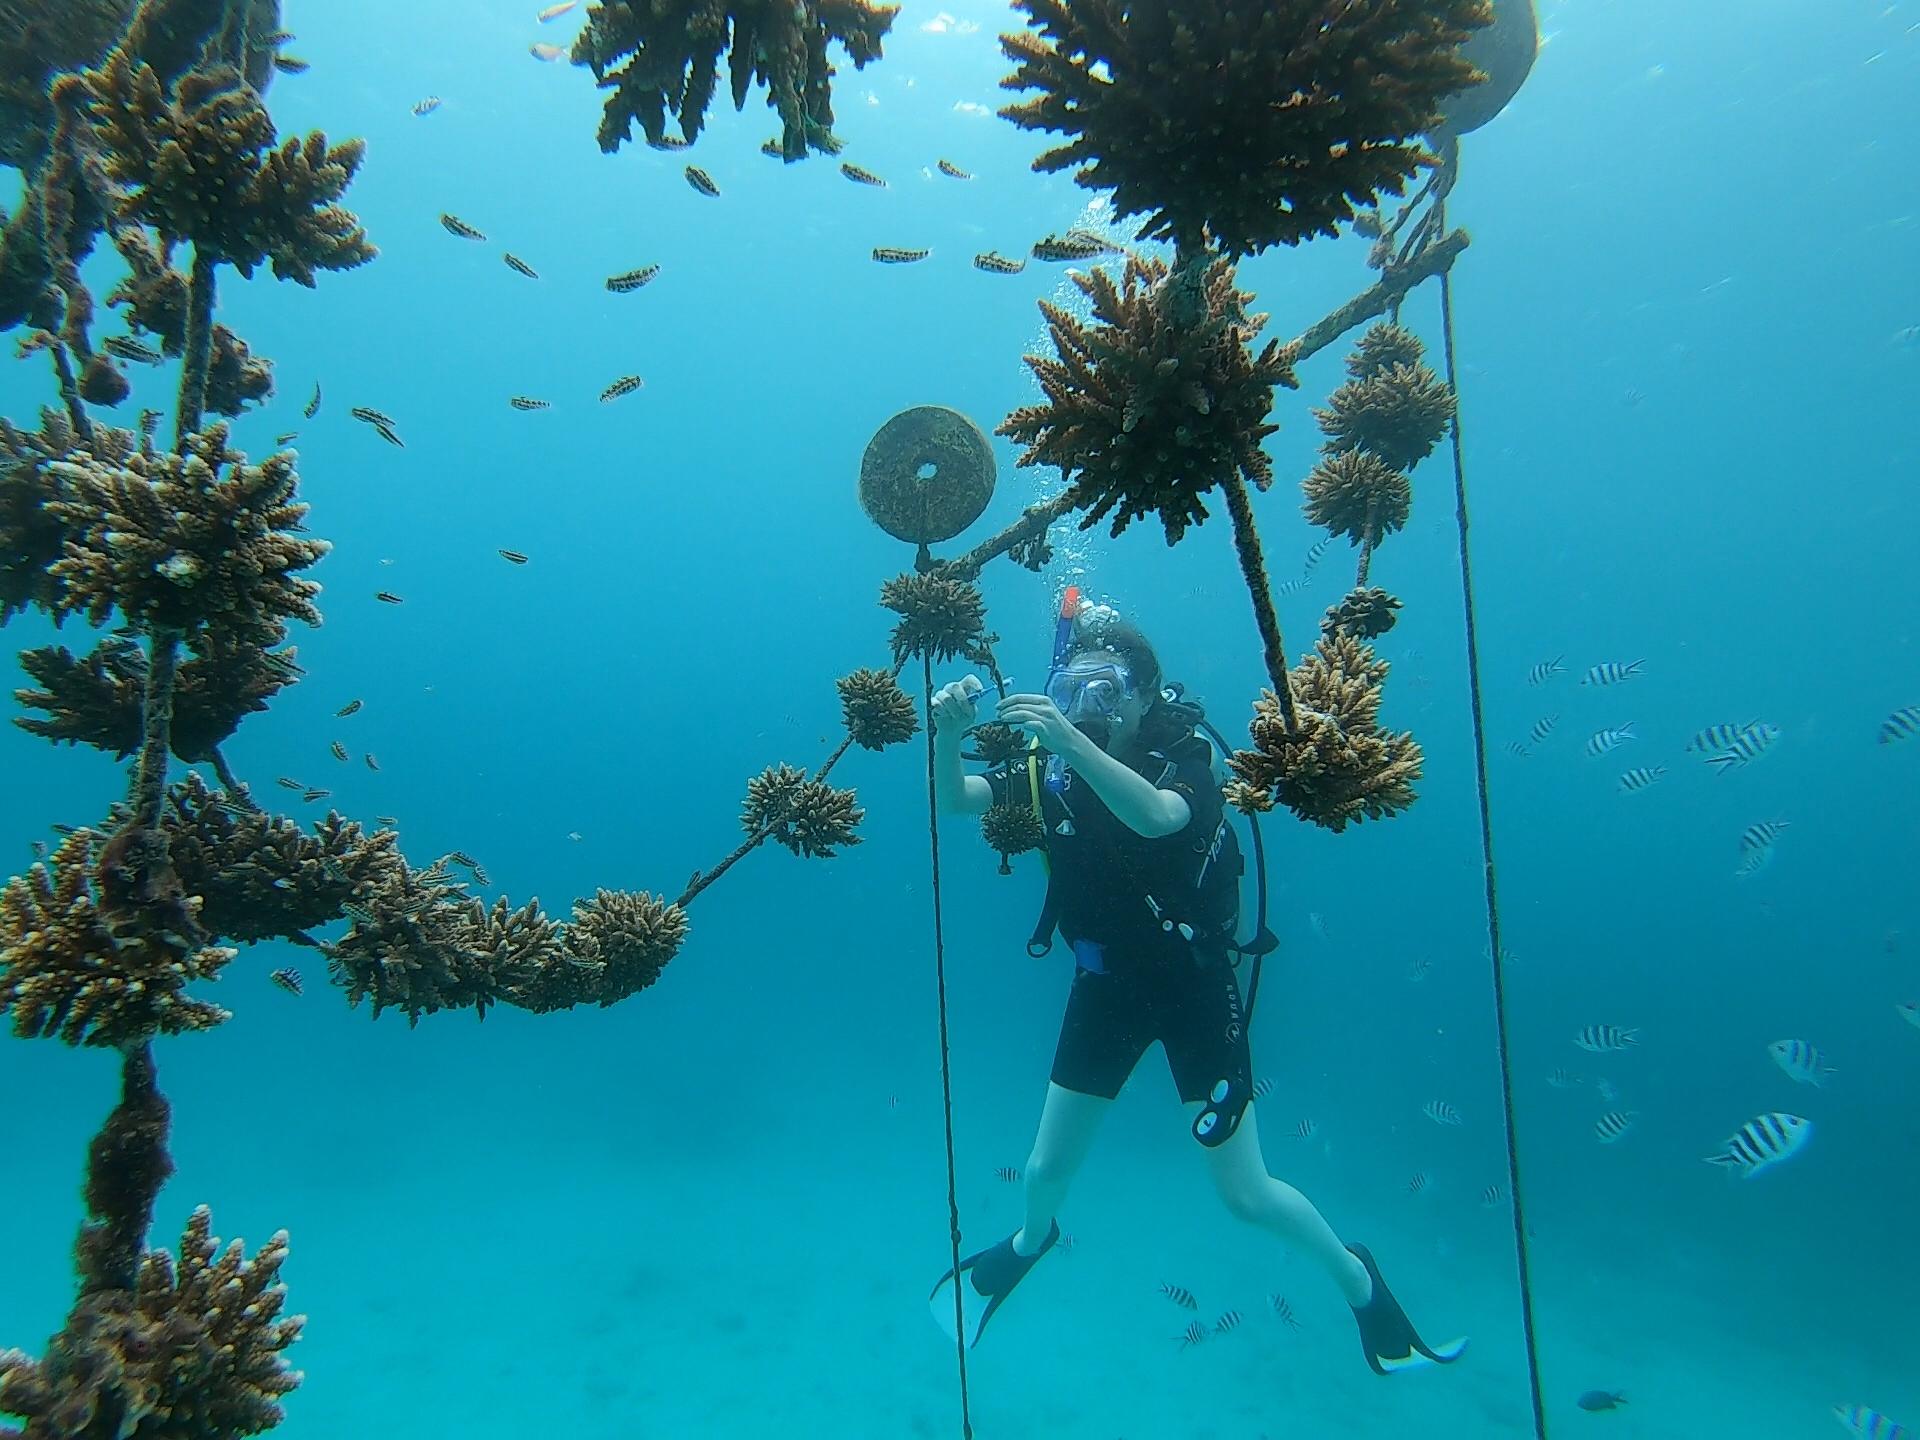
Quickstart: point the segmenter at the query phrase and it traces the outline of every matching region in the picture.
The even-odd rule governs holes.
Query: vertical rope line
[[[1488,781],[1487,751],[1474,593],[1469,556],[1469,518],[1460,421],[1450,274],[1444,270],[1440,277],[1445,364],[1448,382],[1457,402],[1451,435],[1470,691],[1486,905],[1503,1110],[1526,1358],[1536,1438],[1546,1440],[1546,1431],[1516,1130],[1515,1107]],[[1441,199],[1434,208],[1440,213],[1445,202]]]
[[[962,1289],[966,1279],[960,1270],[961,1233],[957,1197],[953,1095],[947,989],[945,968],[938,821],[935,730],[931,655],[923,657],[927,752],[927,780],[934,949],[938,1007],[950,1236],[954,1298],[956,1348],[963,1438],[972,1440],[966,1354],[966,1330]]]

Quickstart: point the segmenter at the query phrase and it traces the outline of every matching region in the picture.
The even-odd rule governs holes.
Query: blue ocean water
[[[1914,1367],[1920,1037],[1894,1010],[1920,996],[1912,870],[1920,743],[1875,744],[1883,717],[1920,699],[1910,582],[1920,424],[1919,6],[1703,3],[1682,8],[1572,0],[1542,8],[1547,43],[1525,91],[1465,148],[1450,217],[1473,232],[1453,289],[1528,1284],[1552,1433],[1829,1435],[1836,1402],[1920,1424]],[[368,160],[348,197],[383,254],[317,288],[225,280],[220,317],[277,362],[278,397],[236,428],[252,451],[295,429],[327,623],[295,638],[307,677],[226,747],[239,774],[328,786],[345,814],[394,814],[415,861],[462,847],[511,895],[561,913],[597,886],[675,892],[736,844],[745,778],[773,762],[818,763],[839,739],[833,677],[887,654],[877,587],[913,559],[860,514],[853,484],[868,436],[902,407],[945,403],[992,425],[1035,392],[1019,357],[1042,340],[1035,300],[1068,296],[1059,268],[989,277],[965,262],[1096,216],[1070,179],[1029,174],[1034,139],[997,120],[1004,6],[908,4],[880,62],[835,85],[848,158],[890,179],[884,191],[757,155],[769,117],[720,108],[692,156],[594,148],[599,101],[585,72],[528,58],[531,41],[567,42],[578,14],[542,28],[519,0],[286,1],[306,72],[269,93],[281,130],[367,136]],[[369,1018],[342,1005],[308,951],[258,946],[213,987],[231,1023],[157,1048],[177,1126],[155,1244],[205,1201],[223,1237],[292,1232],[291,1306],[311,1317],[282,1434],[896,1437],[959,1434],[955,1356],[925,1312],[949,1248],[923,756],[917,745],[842,763],[865,808],[862,844],[825,863],[765,847],[692,905],[692,937],[658,986],[610,1011]],[[972,1422],[981,1437],[1521,1436],[1532,1430],[1514,1230],[1501,1103],[1452,476],[1444,450],[1416,471],[1414,520],[1376,556],[1374,577],[1404,599],[1385,714],[1427,749],[1419,805],[1335,837],[1281,818],[1267,824],[1277,931],[1253,1036],[1268,1164],[1376,1253],[1418,1323],[1475,1340],[1460,1366],[1380,1381],[1363,1367],[1341,1298],[1312,1266],[1230,1219],[1211,1191],[1158,1056],[1140,1066],[1061,1216],[1075,1246],[1043,1262],[968,1361]],[[1042,888],[1030,860],[1005,878],[964,819],[940,824],[960,1223],[970,1252],[1019,1224],[1019,1194],[991,1172],[1026,1163],[1069,972],[1022,953]],[[1015,681],[1043,676],[1058,588],[1073,579],[1136,619],[1232,738],[1263,682],[1253,622],[1220,516],[1171,549],[1147,523],[1116,539],[1065,534],[1046,574],[990,566],[982,584]],[[0,1344],[37,1349],[67,1311],[81,1164],[115,1084],[102,1055],[0,1043],[7,1265],[0,1283]],[[124,785],[115,765],[3,728],[0,815],[10,844],[97,816]],[[1310,409],[1342,378],[1338,345],[1305,364],[1269,447],[1279,481],[1255,506],[1277,576],[1313,543],[1293,487],[1316,453]],[[1279,335],[1295,334],[1370,279],[1352,239],[1255,257],[1240,270]],[[1700,1163],[1749,1118],[1775,1110],[1814,1120],[1805,1152],[1748,1182]],[[1682,747],[1703,725],[1756,720],[1782,736],[1755,764],[1718,775]],[[1347,586],[1340,549],[1280,606],[1295,646]],[[979,535],[1053,490],[999,440],[1000,488]],[[1248,1323],[1188,1351],[1164,1282]],[[1782,1037],[1816,1043],[1839,1072],[1819,1089],[1796,1085],[1766,1053]],[[0,411],[24,419],[49,396],[37,364],[0,370]],[[1768,867],[1736,878],[1742,831],[1787,820]],[[1595,1057],[1571,1042],[1590,1023],[1637,1028],[1632,1051]],[[1645,676],[1605,689],[1577,683],[1589,664],[1639,659]],[[1439,303],[1428,286],[1402,317],[1439,349]],[[404,450],[347,418],[355,404],[394,416]],[[929,264],[874,266],[872,245],[931,246]],[[1587,736],[1631,721],[1639,739],[1590,760]],[[1593,1122],[1615,1108],[1637,1117],[1622,1142],[1600,1146]],[[611,296],[602,277],[654,262],[651,286]],[[1560,719],[1524,759],[1504,749],[1549,713]],[[309,972],[299,1001],[266,979],[289,962]],[[723,190],[702,198],[677,173],[691,157]],[[1625,1408],[1590,1416],[1576,1395],[1622,1391]],[[1622,794],[1620,773],[1665,765],[1658,785]],[[52,633],[31,616],[8,627],[16,649]],[[1571,672],[1530,687],[1528,667],[1560,655]],[[610,405],[594,397],[625,373],[646,387]],[[442,211],[481,228],[485,244],[451,238]],[[1442,1129],[1420,1112],[1438,1098],[1466,1120]],[[168,403],[164,371],[133,402]]]

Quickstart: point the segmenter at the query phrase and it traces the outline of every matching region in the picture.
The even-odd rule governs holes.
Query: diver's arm
[[[973,723],[975,712],[973,701],[963,686],[957,683],[943,687],[935,694],[933,703],[935,796],[937,810],[942,813],[961,814],[982,814],[992,806],[994,796],[991,784],[984,777],[967,775],[962,768],[961,750],[967,727]]]
[[[961,752],[964,731],[957,729],[936,731],[934,767],[937,809],[942,813],[975,815],[984,813],[993,804],[993,791],[990,782],[981,776],[967,774],[963,771]]]
[[[1089,785],[1111,813],[1127,827],[1146,838],[1160,838],[1178,833],[1188,825],[1193,815],[1185,796],[1157,787],[1140,774],[1101,749],[1079,731],[1069,726],[1062,740],[1061,754],[1071,768]]]

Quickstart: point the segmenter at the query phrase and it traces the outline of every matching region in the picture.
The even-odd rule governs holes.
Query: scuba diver
[[[1056,1216],[1108,1109],[1152,1041],[1160,1041],[1211,1176],[1229,1212],[1307,1254],[1331,1277],[1354,1312],[1367,1362],[1378,1373],[1457,1359],[1466,1339],[1431,1349],[1415,1331],[1364,1245],[1345,1245],[1305,1195],[1267,1172],[1255,1121],[1247,1021],[1235,967],[1239,954],[1254,956],[1256,994],[1258,955],[1274,944],[1263,923],[1247,946],[1236,944],[1242,861],[1213,768],[1203,713],[1163,683],[1161,667],[1145,635],[1106,606],[1082,606],[1071,588],[1063,604],[1045,693],[1004,694],[993,717],[1029,737],[1028,753],[989,777],[963,772],[962,739],[976,722],[977,677],[946,685],[933,698],[937,803],[944,813],[982,814],[996,804],[1034,804],[1044,827],[1049,873],[1047,899],[1029,953],[1045,954],[1055,930],[1071,949],[1076,966],[1036,1136],[1024,1170],[1024,1220],[1012,1234],[945,1273],[930,1298],[935,1318],[952,1337],[958,1319],[969,1345],[1060,1234]]]

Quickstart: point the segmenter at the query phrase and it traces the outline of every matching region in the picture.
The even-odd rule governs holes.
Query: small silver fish
[[[1826,1056],[1809,1042],[1799,1039],[1784,1039],[1770,1043],[1768,1047],[1769,1054],[1784,1073],[1797,1082],[1818,1087],[1822,1086],[1827,1077],[1838,1072],[1827,1063]]]
[[[1590,667],[1583,675],[1580,682],[1582,686],[1610,686],[1642,675],[1645,660],[1636,660],[1624,664],[1617,662],[1604,662]]]
[[[1742,768],[1760,759],[1779,738],[1781,733],[1778,727],[1766,722],[1761,722],[1747,728],[1725,749],[1707,757],[1706,763],[1723,773]]]
[[[1595,1133],[1601,1143],[1606,1144],[1616,1143],[1630,1131],[1636,1118],[1635,1112],[1610,1112],[1601,1117],[1595,1124]]]
[[[1704,1158],[1705,1162],[1725,1168],[1748,1180],[1796,1155],[1811,1137],[1813,1125],[1810,1120],[1781,1112],[1772,1112],[1755,1117],[1728,1138],[1719,1152]]]
[[[1904,706],[1892,712],[1882,724],[1879,731],[1878,743],[1885,745],[1896,743],[1911,738],[1920,733],[1920,705]]]
[[[1638,1044],[1639,1030],[1632,1028],[1624,1028],[1610,1024],[1592,1024],[1581,1027],[1575,1034],[1574,1041],[1576,1046],[1591,1053],[1610,1053],[1624,1050]]]
[[[1585,744],[1585,753],[1591,758],[1597,758],[1609,753],[1621,745],[1637,738],[1634,721],[1623,726],[1601,729],[1593,734]]]

